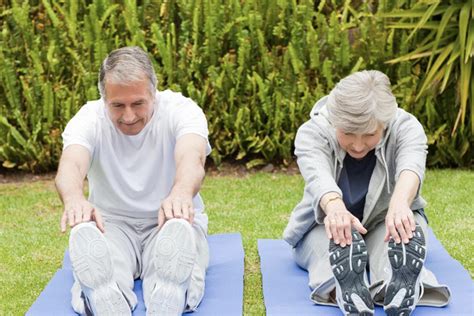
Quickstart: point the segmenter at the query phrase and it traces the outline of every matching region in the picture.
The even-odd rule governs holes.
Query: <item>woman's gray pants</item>
[[[312,230],[307,233],[294,249],[294,257],[297,264],[302,268],[308,271],[309,275],[309,286],[313,290],[310,297],[313,302],[324,305],[337,305],[335,298],[335,281],[329,260],[329,240],[325,231],[324,225],[316,225]],[[366,244],[369,258],[369,276],[370,284],[369,289],[375,304],[383,305],[385,290],[384,282],[389,278],[391,269],[390,263],[388,257],[388,243],[384,242],[384,237],[386,232],[384,223],[382,222],[373,229],[363,236]],[[440,285],[433,273],[424,267],[421,272],[420,282],[423,286],[424,290],[418,305],[435,306],[439,307],[447,305],[450,299],[450,293],[449,288],[445,285]],[[418,213],[414,213],[416,222],[420,225],[426,237],[427,235],[427,224],[425,219]],[[429,246],[427,243],[427,252],[429,256]]]

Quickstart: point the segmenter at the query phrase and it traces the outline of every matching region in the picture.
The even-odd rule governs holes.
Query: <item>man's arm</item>
[[[418,191],[420,184],[420,180],[417,174],[410,170],[403,170],[400,174],[399,178],[395,186],[395,189],[390,201],[389,208],[385,219],[386,229],[385,241],[389,240],[390,236],[392,236],[397,244],[402,240],[405,244],[413,237],[412,233],[415,229],[416,222],[415,221],[413,212],[410,207]]]
[[[163,201],[160,207],[158,218],[158,227],[161,228],[165,221],[174,218],[182,218],[189,221],[192,224],[194,217],[194,209],[192,201],[193,197],[198,193],[201,187],[205,174],[204,168],[206,155],[206,139],[196,134],[186,134],[179,138],[176,144],[174,153],[176,166],[176,174],[173,186],[169,195]]]
[[[55,181],[56,187],[64,206],[64,210],[61,220],[61,231],[65,233],[68,223],[71,228],[80,223],[95,220],[98,228],[102,231],[104,231],[103,223],[99,213],[94,208],[86,199],[83,192],[83,185],[90,163],[90,153],[86,148],[80,145],[70,145],[62,153]]]

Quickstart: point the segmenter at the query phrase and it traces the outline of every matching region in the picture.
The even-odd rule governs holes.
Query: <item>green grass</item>
[[[59,220],[61,212],[61,204],[55,192],[52,181],[38,181],[40,182],[0,184],[0,315],[21,315],[25,313],[55,272],[61,265],[63,254],[67,244],[67,235],[62,235],[59,231]],[[299,175],[257,173],[242,177],[218,176],[207,177],[202,191],[210,221],[208,233],[238,232],[242,234],[246,256],[245,261],[244,315],[264,315],[264,311],[257,247],[257,238],[280,238],[292,208],[302,198],[303,182]],[[442,170],[430,170],[427,175],[422,195],[430,202],[426,210],[433,230],[452,256],[459,261],[474,275],[473,243],[474,229],[473,196],[474,171]]]

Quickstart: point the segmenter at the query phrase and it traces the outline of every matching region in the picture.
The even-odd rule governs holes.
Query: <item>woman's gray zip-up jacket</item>
[[[305,181],[305,185],[303,198],[293,211],[283,235],[284,240],[294,247],[306,233],[316,225],[323,224],[325,214],[320,206],[321,197],[329,192],[338,192],[342,197],[342,193],[337,184],[343,164],[345,152],[339,145],[336,138],[335,128],[330,124],[326,107],[327,96],[318,101],[313,108],[310,115],[311,119],[302,125],[298,130],[295,142],[295,153],[300,171]],[[384,221],[395,184],[403,170],[410,170],[416,173],[420,180],[420,189],[424,177],[427,148],[427,139],[422,126],[414,116],[399,108],[395,116],[385,129],[383,137],[375,149],[376,163],[370,181],[363,214],[362,224],[369,231],[378,224]],[[419,189],[411,206],[411,210],[417,210],[425,207],[426,202],[419,194]]]

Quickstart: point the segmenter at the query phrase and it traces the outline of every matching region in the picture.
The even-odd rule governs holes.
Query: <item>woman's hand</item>
[[[406,245],[413,236],[412,232],[415,230],[416,224],[413,212],[407,203],[402,201],[397,201],[392,198],[385,220],[386,230],[386,234],[384,240],[385,242],[389,241],[392,236],[396,243],[400,243],[402,240]]]
[[[351,231],[353,227],[363,234],[367,233],[367,231],[360,222],[358,218],[351,214],[346,208],[342,199],[338,198],[332,200],[325,205],[325,210],[326,216],[324,220],[325,228],[328,238],[333,239],[335,244],[339,244],[343,247],[352,243],[352,235]]]

